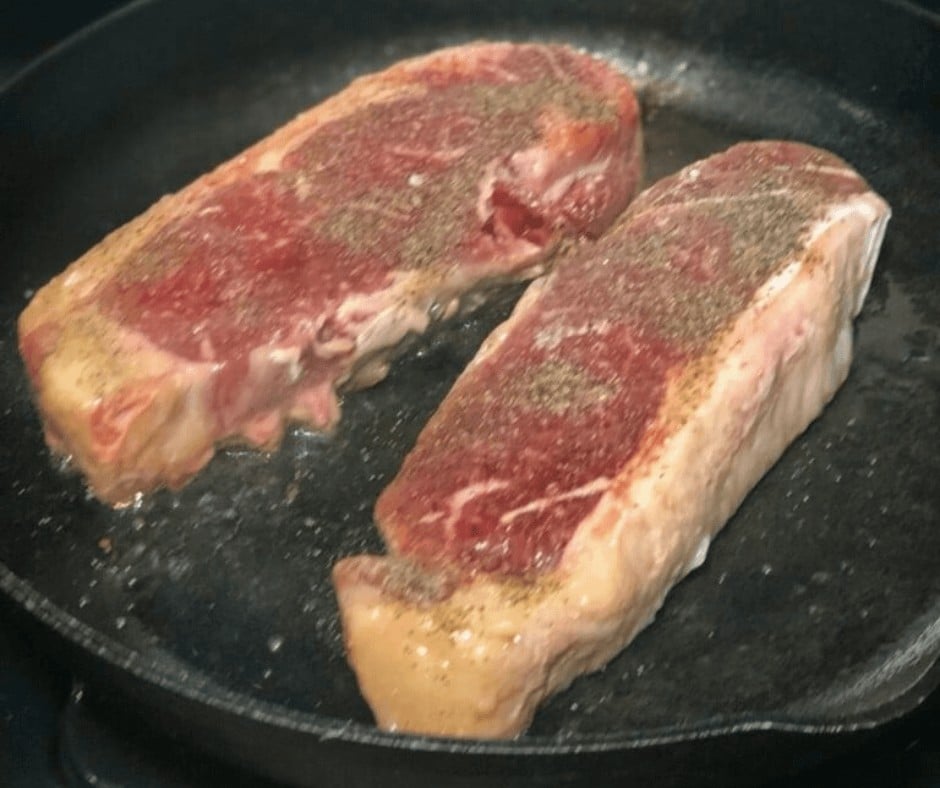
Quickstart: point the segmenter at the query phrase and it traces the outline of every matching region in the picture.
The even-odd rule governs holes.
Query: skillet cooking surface
[[[435,3],[398,3],[377,15],[367,2],[342,11],[311,3],[187,3],[167,1],[136,4],[35,66],[2,95],[4,196],[0,245],[5,279],[0,302],[2,386],[0,588],[104,667],[214,708],[310,735],[417,749],[460,749],[460,745],[377,733],[343,657],[329,571],[338,556],[382,549],[370,520],[372,504],[446,391],[490,329],[507,315],[518,288],[468,320],[448,326],[412,348],[378,387],[346,397],[340,430],[330,439],[296,430],[274,456],[226,450],[183,492],[160,492],[131,509],[112,512],[87,496],[80,479],[61,470],[46,452],[15,344],[15,319],[32,292],[109,231],[346,83],[403,57],[477,37],[564,40],[610,58],[635,77],[643,97],[649,181],[740,139],[783,136],[824,146],[847,158],[893,206],[894,215],[866,306],[857,324],[857,351],[850,379],[824,414],[756,487],[713,546],[707,563],[672,592],[656,622],[602,672],[583,678],[542,708],[529,732],[518,742],[481,744],[474,751],[508,754],[604,750],[674,737],[769,726],[804,732],[864,727],[911,709],[933,686],[940,641],[940,537],[936,489],[940,471],[940,290],[936,198],[940,191],[936,115],[918,118],[914,64],[884,52],[881,75],[871,65],[872,32],[903,42],[925,64],[936,52],[936,25],[882,5],[858,15],[851,4],[834,4],[823,13],[831,26],[865,18],[873,30],[842,30],[849,42],[837,57],[870,70],[831,84],[823,42],[802,36],[821,22],[811,2],[787,15],[768,6],[761,21],[734,2],[705,13],[678,1],[652,11],[594,2],[573,13],[564,4],[534,3],[503,10]],[[900,39],[883,28],[880,15],[901,28]]]

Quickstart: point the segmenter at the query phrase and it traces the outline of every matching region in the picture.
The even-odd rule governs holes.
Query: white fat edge
[[[485,222],[493,215],[492,196],[495,184],[504,169],[511,170],[504,179],[508,182],[531,183],[541,184],[548,176],[551,163],[560,157],[542,141],[536,144],[512,154],[507,165],[502,158],[495,158],[488,162],[479,181],[477,204],[477,215],[481,222]],[[536,190],[540,193],[538,204],[545,205],[554,203],[564,195],[576,180],[601,177],[611,165],[611,157],[607,156],[569,170],[565,169],[551,184],[539,186]]]
[[[868,228],[864,247],[861,257],[856,262],[856,267],[851,282],[856,288],[852,296],[852,316],[857,315],[869,290],[875,267],[891,212],[890,206],[872,191],[866,191],[830,207],[822,218],[815,222],[811,229],[805,246],[808,247],[839,221],[860,217]]]
[[[395,346],[410,334],[423,334],[432,320],[425,310],[403,298],[391,304],[377,313],[360,331],[356,345],[357,355],[361,356]]]
[[[275,172],[281,170],[282,161],[287,151],[283,148],[278,148],[265,151],[259,157],[255,167],[255,173]]]
[[[711,541],[710,537],[706,535],[701,540],[695,552],[689,561],[686,566],[686,572],[690,572],[698,568],[704,564],[709,550]]]
[[[286,372],[290,384],[295,383],[302,378],[305,371],[302,360],[303,342],[297,341],[290,345],[263,345],[253,348],[249,353],[249,370],[248,375],[252,380],[263,381],[276,375],[278,376]]]
[[[654,620],[668,593],[681,577],[702,565],[707,556],[712,534],[701,531],[682,538],[686,549],[676,556],[672,540],[659,538],[656,509],[664,486],[668,489],[671,475],[667,469],[666,476],[660,479],[662,466],[669,468],[685,449],[681,433],[669,438],[657,467],[631,481],[625,489],[609,489],[594,508],[578,525],[562,556],[560,568],[568,577],[564,592],[567,600],[563,610],[582,627],[589,621],[602,631],[620,629],[626,643]],[[639,552],[630,544],[630,536],[638,530],[646,542]],[[637,557],[650,560],[649,566],[636,565]],[[631,621],[626,630],[624,613],[629,610]],[[646,571],[652,571],[652,578],[646,577]],[[655,586],[649,586],[650,579],[655,580]]]
[[[87,299],[100,286],[101,282],[96,267],[85,265],[71,265],[62,275],[62,284],[65,289],[74,291],[74,298],[81,300]]]
[[[476,275],[469,277],[463,267],[457,266],[449,277],[430,283],[422,282],[423,277],[410,272],[395,272],[391,284],[373,293],[349,295],[337,310],[337,318],[355,344],[355,357],[360,358],[396,346],[410,334],[422,335],[433,321],[451,317],[472,301],[477,287],[487,280],[486,270],[479,270]],[[533,260],[533,264],[505,278],[514,281],[542,273],[542,260]],[[526,242],[519,245],[518,254],[520,258],[536,256],[540,248]],[[365,319],[355,320],[355,315],[364,315]]]
[[[155,344],[142,333],[136,331],[122,330],[119,335],[120,351],[134,359],[134,369],[148,371],[148,376],[153,376],[164,370],[185,370],[187,377],[197,378],[201,375],[208,377],[219,369],[220,365],[210,360],[197,360],[187,359],[167,351]]]
[[[355,338],[357,358],[395,346],[410,333],[422,334],[430,324],[429,312],[434,301],[433,293],[418,291],[417,297],[408,298],[409,285],[414,286],[415,274],[399,272],[393,275],[394,280],[391,285],[373,293],[351,295],[344,300],[337,311],[337,319]],[[365,321],[359,322],[354,318],[358,314],[366,315]]]
[[[840,205],[810,226],[800,252],[785,262],[781,268],[759,287],[754,296],[753,303],[754,307],[760,309],[774,302],[786,288],[790,286],[803,271],[807,256],[815,242],[841,219],[850,213],[845,210],[846,206]],[[801,335],[814,330],[814,317],[808,313],[797,323],[787,329],[788,349],[783,352],[783,361],[787,362],[802,346]],[[752,400],[756,403],[762,401],[773,382],[775,375],[774,369],[767,367],[761,367],[762,371],[754,388]],[[851,360],[851,340],[848,346],[837,345],[836,352],[841,360]]]
[[[329,360],[339,356],[348,354],[355,350],[356,346],[356,338],[344,335],[340,335],[325,341],[318,340],[314,331],[313,337],[309,342],[313,349],[315,355],[319,358],[325,360]],[[326,321],[320,320],[321,325]]]
[[[305,371],[302,356],[307,343],[299,338],[294,344],[278,346],[264,345],[253,348],[249,354],[249,367],[247,379],[239,390],[240,394],[231,410],[236,412],[245,408],[258,388],[265,388],[273,379],[278,378],[286,372],[288,386],[293,386],[303,379]],[[296,408],[296,397],[305,394],[323,397],[327,410],[338,410],[338,401],[333,384],[329,380],[312,386],[301,387],[293,397],[285,399],[277,406],[282,416],[289,413]],[[304,407],[305,418],[320,428],[312,417],[312,410]],[[242,427],[257,416],[249,413],[241,423]],[[223,364],[213,364],[213,372],[221,370]]]
[[[259,382],[263,381],[269,376],[269,372],[274,366],[270,357],[272,349],[270,346],[256,346],[248,354],[248,367],[247,380],[237,388],[238,394],[234,403],[227,410],[237,412],[243,409],[256,389]],[[220,371],[224,367],[225,361],[212,364],[214,373]]]
[[[409,334],[423,334],[432,322],[452,317],[459,312],[469,312],[486,301],[486,294],[478,288],[501,279],[506,282],[519,281],[540,276],[544,271],[544,248],[519,238],[503,258],[506,270],[501,269],[494,278],[484,266],[475,266],[470,274],[465,266],[455,266],[448,276],[429,283],[422,276],[409,272],[395,272],[391,284],[374,293],[352,295],[346,298],[337,311],[337,318],[356,335],[357,357],[396,345]],[[354,322],[352,316],[358,313],[369,317],[361,323]],[[528,260],[532,261],[523,267],[515,268],[513,263]],[[531,285],[516,309],[526,300],[532,290]]]
[[[801,246],[801,252],[791,258],[755,292],[754,303],[762,304],[772,300],[793,281],[802,270],[807,252],[815,242],[841,220],[861,215],[870,227],[857,278],[860,288],[855,297],[855,313],[859,309],[868,289],[891,210],[880,198],[872,199],[874,193],[868,192],[830,207],[823,216],[811,225]],[[681,203],[682,207],[715,200],[715,198],[706,198],[689,203]],[[770,194],[785,193],[789,190],[776,190],[757,195],[762,197]]]
[[[563,553],[561,564],[570,574],[575,600],[582,611],[597,609],[616,616],[620,614],[618,607],[631,591],[632,583],[624,582],[624,578],[640,579],[633,565],[636,553],[627,540],[639,528],[644,540],[658,535],[657,510],[669,496],[668,491],[681,488],[686,478],[672,470],[681,462],[686,449],[686,425],[667,437],[655,464],[647,467],[641,475],[633,476],[626,486],[613,484],[589,514],[579,523]],[[690,571],[698,566],[698,558],[705,559],[710,539],[709,533],[700,533],[688,542],[695,547],[679,560]],[[660,541],[643,548],[652,559],[657,578],[662,579],[658,568],[669,559],[669,545]],[[667,581],[661,592],[650,598],[647,610],[640,611],[642,621],[648,623],[652,621],[667,592],[675,583]],[[719,387],[712,386],[701,407],[723,408]],[[629,463],[624,469],[616,469],[614,483],[622,473],[633,473]]]
[[[859,313],[870,288],[875,266],[881,249],[888,223],[891,219],[892,213],[890,206],[882,199],[873,193],[869,193],[859,202],[863,203],[872,221],[866,240],[866,245],[858,275],[860,285],[857,291],[852,313],[854,317]]]
[[[288,413],[292,419],[300,420],[316,429],[324,429],[335,423],[340,414],[339,401],[332,383],[329,379],[313,385],[299,388],[292,399]]]
[[[550,163],[557,157],[543,142],[511,155],[511,165],[505,165],[502,159],[494,159],[487,163],[478,182],[476,213],[481,224],[485,224],[493,215],[492,197],[495,185],[501,176],[501,170],[508,166],[517,174],[510,173],[505,181],[526,184],[541,184],[547,178]],[[581,180],[601,179],[610,166],[612,157],[608,156],[572,169],[566,169],[548,185],[542,185],[535,189],[541,196],[529,206],[538,209],[554,204],[564,196],[574,183]],[[515,238],[514,242],[521,256],[543,252],[544,247],[521,238]]]
[[[500,159],[493,159],[487,163],[481,176],[478,185],[478,193],[476,210],[477,216],[481,223],[485,223],[492,215],[493,211],[491,203],[493,191],[497,177],[497,172],[501,164]]]
[[[845,279],[845,291],[840,288],[839,295],[845,305],[841,308],[847,317],[856,315],[867,292],[890,211],[885,203],[872,192],[866,192],[830,206],[824,215],[810,226],[802,245],[803,253],[768,281],[757,293],[758,304],[768,302],[793,281],[802,270],[809,249],[825,234],[841,223],[848,227],[851,222],[863,222],[867,229],[861,254],[848,261]],[[840,385],[851,362],[853,351],[853,332],[851,320],[839,325],[829,367],[830,388],[836,389]],[[802,323],[794,333],[797,340],[800,333],[814,330],[812,314],[807,313]],[[801,341],[795,341],[789,351],[783,351],[785,363],[800,349]],[[769,382],[770,376],[763,376],[760,383]]]
[[[303,366],[300,360],[301,352],[300,346],[295,346],[291,347],[271,348],[268,352],[268,359],[274,365],[286,367],[288,378],[290,384],[296,383],[301,377],[303,373]]]
[[[842,326],[838,334],[833,354],[833,373],[837,375],[841,369],[848,368],[851,363],[853,352],[853,327],[850,321]]]
[[[562,198],[572,185],[577,181],[600,177],[608,170],[612,158],[608,156],[601,159],[579,167],[566,173],[544,191],[541,198],[541,203],[553,203]]]
[[[134,360],[131,379],[139,381],[168,374],[159,385],[175,386],[179,397],[187,404],[179,409],[174,409],[173,413],[196,414],[182,421],[192,429],[213,423],[205,395],[207,385],[221,365],[199,360],[188,360],[161,349],[145,336],[137,332],[122,331],[118,340],[122,352],[127,352]],[[63,380],[70,379],[73,392],[81,392],[84,386],[79,382],[85,379],[86,359],[78,358],[71,363],[59,365],[58,373]],[[120,386],[103,395],[99,393],[87,398],[81,405],[88,407],[97,407],[118,390]]]

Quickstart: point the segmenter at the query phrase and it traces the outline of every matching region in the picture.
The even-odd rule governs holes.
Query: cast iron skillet
[[[417,775],[437,784],[558,784],[589,772],[594,783],[631,776],[675,785],[697,775],[702,764],[725,764],[740,777],[746,754],[797,753],[842,733],[868,728],[911,710],[937,684],[940,646],[940,538],[937,485],[940,474],[940,278],[937,198],[940,193],[940,53],[937,18],[902,2],[584,2],[453,3],[436,0],[349,3],[150,0],[136,3],[91,28],[20,75],[0,96],[2,392],[0,586],[9,600],[53,631],[76,670],[98,685],[106,684],[160,724],[275,778],[314,784],[350,784],[381,776],[384,784],[411,784]],[[386,383],[346,398],[342,427],[331,439],[296,431],[273,457],[229,450],[178,495],[162,492],[124,511],[110,511],[87,496],[80,480],[58,468],[45,449],[15,344],[15,318],[32,292],[107,232],[360,74],[418,52],[476,37],[565,40],[610,58],[634,76],[642,90],[650,180],[739,139],[785,136],[830,148],[851,161],[892,204],[894,215],[870,296],[858,322],[856,359],[850,379],[831,405],[756,488],[719,538],[706,565],[675,590],[656,622],[602,672],[587,676],[543,707],[527,735],[514,742],[464,742],[386,734],[375,729],[343,658],[328,570],[338,556],[381,548],[370,521],[371,506],[429,415],[490,328],[506,314],[518,292],[421,343],[397,364]]]

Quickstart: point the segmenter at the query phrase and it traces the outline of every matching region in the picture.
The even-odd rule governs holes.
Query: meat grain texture
[[[646,190],[600,242],[580,249],[528,289],[509,320],[494,331],[427,425],[397,476],[378,501],[375,515],[390,555],[344,558],[334,569],[347,652],[363,693],[382,728],[453,737],[512,737],[524,730],[541,700],[609,661],[652,619],[670,587],[704,560],[710,541],[753,486],[828,402],[848,374],[852,351],[852,319],[862,307],[889,215],[889,208],[846,163],[828,153],[792,142],[744,143],[686,168]]]
[[[477,43],[408,60],[357,82],[118,229],[39,291],[19,319],[19,341],[51,448],[73,459],[97,497],[116,504],[159,486],[179,487],[208,461],[221,440],[271,449],[290,420],[328,431],[339,419],[338,388],[370,385],[386,375],[388,355],[404,338],[477,302],[492,286],[541,274],[558,242],[565,236],[596,235],[612,222],[635,192],[640,177],[641,149],[637,103],[628,81],[605,63],[562,46]]]

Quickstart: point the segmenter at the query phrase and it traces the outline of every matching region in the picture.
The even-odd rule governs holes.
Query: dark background
[[[0,83],[6,82],[19,67],[81,27],[104,15],[118,6],[126,4],[127,0],[74,0],[70,2],[51,0],[5,0],[0,6]]]
[[[49,788],[68,784],[58,765],[62,710],[67,706],[72,679],[35,631],[6,605],[0,603],[0,786]],[[774,785],[918,786],[940,788],[940,699],[936,692],[915,714],[884,727],[862,750],[855,750],[835,760],[817,766],[794,781]],[[125,0],[76,0],[67,4],[42,0],[7,0],[0,11],[0,85],[6,83],[19,69],[81,27],[123,4]],[[173,760],[172,785],[253,785],[254,782],[149,731],[129,733],[131,740],[145,738],[149,749]],[[918,6],[934,11],[940,10],[940,0],[922,0]],[[136,774],[148,774],[144,756]],[[892,0],[903,5],[913,5],[904,0]],[[149,779],[148,786],[162,784]]]

